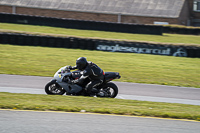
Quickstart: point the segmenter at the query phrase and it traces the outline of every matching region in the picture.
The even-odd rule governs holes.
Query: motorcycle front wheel
[[[62,95],[66,92],[61,86],[57,84],[55,80],[52,81],[46,84],[45,88],[45,92],[49,95]]]

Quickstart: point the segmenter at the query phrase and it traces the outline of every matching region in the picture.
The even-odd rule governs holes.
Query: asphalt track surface
[[[148,101],[161,102],[174,103],[178,103],[196,105],[200,105],[200,88],[193,88],[181,87],[171,86],[159,85],[145,84],[131,83],[117,82],[113,82],[118,86],[119,90],[119,94],[118,94],[117,98],[122,99],[128,99],[135,100]],[[22,93],[43,94],[45,94],[44,89],[45,84],[50,81],[53,78],[51,77],[27,76],[16,75],[12,75],[0,74],[0,92]]]
[[[18,111],[0,110],[0,132],[3,133],[198,133],[200,130],[200,122],[190,121],[184,121],[165,119],[159,119],[139,117],[129,117],[125,116],[107,115],[94,114],[74,113],[48,112],[24,111]]]
[[[142,117],[133,117],[127,116],[107,115],[93,114],[79,113],[47,112],[25,111],[4,110],[0,110],[0,133],[28,133],[26,132],[34,133],[62,133],[66,132],[75,133],[81,132],[82,133],[94,133],[92,132],[100,133],[104,132],[115,133],[134,133],[132,132],[141,133],[196,133],[200,131],[200,122],[183,120],[165,119]],[[119,88],[119,94],[117,98],[150,101],[167,102],[189,104],[200,105],[200,88],[196,88],[176,87],[172,86],[152,85],[143,84],[127,83],[115,82]],[[0,92],[24,93],[41,94],[45,94],[44,89],[45,84],[52,78],[50,77],[26,76],[0,74]]]

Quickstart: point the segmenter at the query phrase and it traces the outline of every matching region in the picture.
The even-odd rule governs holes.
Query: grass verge
[[[53,76],[56,71],[62,66],[69,65],[74,65],[77,58],[82,56],[87,58],[90,61],[92,61],[101,67],[104,71],[108,71],[119,72],[122,77],[118,81],[126,82],[145,83],[152,84],[171,85],[176,86],[195,87],[200,88],[200,84],[199,80],[200,74],[200,58],[190,58],[167,56],[163,56],[143,54],[125,53],[119,53],[96,51],[73,49],[56,48],[38,47],[24,46],[4,45],[0,44],[0,74],[9,74],[24,75],[47,76]]]
[[[24,94],[10,93],[0,92],[0,108],[3,109],[27,110],[53,111],[76,112],[81,112],[79,111],[84,110],[87,112],[111,114],[127,115],[142,116],[161,117],[166,118],[187,119],[200,121],[200,110],[199,106],[179,104],[166,103],[150,102],[130,100],[114,99],[102,98],[84,97],[78,96],[80,97],[72,96],[60,96],[44,95],[28,94]]]
[[[200,36],[196,35],[190,35],[170,34],[163,34],[162,36],[158,35],[135,34],[124,33],[108,32],[101,31],[83,30],[72,29],[60,28],[44,26],[38,26],[28,25],[16,24],[0,23],[0,32],[14,32],[21,33],[46,35],[57,36],[71,36],[87,38],[95,38],[111,40],[117,40],[136,41],[144,42],[159,43],[164,43],[178,45],[187,45],[200,47]]]

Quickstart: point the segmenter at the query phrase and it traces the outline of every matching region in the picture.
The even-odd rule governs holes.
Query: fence
[[[0,43],[3,44],[23,45],[36,46],[53,47],[68,48],[79,49],[96,50],[105,51],[116,52],[141,53],[145,54],[166,55],[170,56],[189,57],[196,57],[200,58],[200,47],[182,46],[166,45],[162,45],[147,43],[136,42],[116,41],[112,41],[96,39],[87,39],[71,37],[63,37],[43,36],[25,34],[5,33],[0,33]]]

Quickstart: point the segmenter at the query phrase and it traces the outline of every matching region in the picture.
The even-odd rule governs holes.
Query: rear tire
[[[103,90],[104,90],[109,93],[110,93],[108,97],[111,98],[115,98],[117,96],[118,92],[118,88],[114,83],[110,82],[108,83],[103,86]]]
[[[45,92],[49,95],[62,95],[66,92],[60,85],[56,83],[56,80],[54,80],[46,84],[45,88]]]

